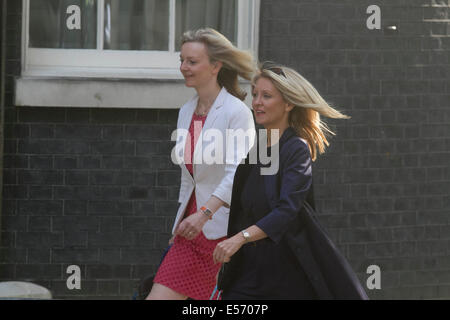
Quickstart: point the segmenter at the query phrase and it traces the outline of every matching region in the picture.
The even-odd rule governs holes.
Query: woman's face
[[[252,89],[252,94],[253,98],[252,102],[252,106],[255,116],[256,123],[262,125],[267,129],[273,129],[277,128],[283,130],[288,127],[289,112],[294,107],[285,102],[278,89],[273,85],[272,81],[261,76],[256,82],[254,87]]]
[[[214,64],[210,62],[205,44],[198,42],[187,42],[182,45],[180,55],[180,70],[185,79],[185,85],[188,87],[199,88],[204,87],[212,81],[217,79],[217,75],[220,69],[218,62]]]

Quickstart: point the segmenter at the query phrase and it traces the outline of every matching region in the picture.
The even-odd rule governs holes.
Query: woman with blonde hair
[[[250,163],[252,149],[245,162],[238,167],[234,179],[227,240],[219,242],[213,254],[215,262],[224,263],[219,278],[219,287],[223,292],[222,299],[305,299],[328,298],[357,298],[364,297],[363,290],[348,264],[344,261],[335,248],[325,241],[317,250],[317,241],[323,239],[323,233],[319,232],[305,218],[304,208],[307,201],[313,206],[312,183],[312,163],[328,144],[327,134],[333,134],[322,120],[321,116],[346,120],[348,117],[330,106],[310,83],[293,69],[272,63],[264,63],[252,81],[252,106],[256,123],[262,125],[267,131],[267,135],[260,135],[272,158],[279,149],[278,163],[278,171],[270,176],[262,174],[264,166],[259,158],[257,163]],[[331,275],[324,271],[329,267],[336,268]]]
[[[239,87],[238,76],[250,80],[256,68],[251,54],[238,49],[224,36],[217,31],[209,28],[186,32],[183,36],[180,57],[180,70],[184,77],[186,86],[196,89],[197,95],[181,107],[177,124],[177,135],[187,134],[180,144],[181,162],[181,180],[179,196],[179,207],[172,230],[173,238],[169,241],[173,244],[163,260],[156,274],[153,287],[147,299],[208,299],[215,284],[215,276],[221,266],[213,263],[212,253],[217,243],[226,237],[233,179],[237,166],[247,154],[253,143],[255,133],[254,122],[250,109],[243,103],[246,93]],[[221,150],[218,144],[213,145],[215,155],[221,154],[217,162],[201,161],[206,150],[211,151],[211,133],[219,133],[225,141]],[[227,133],[231,131],[248,133],[248,139],[240,145],[232,139],[227,139]],[[234,157],[229,157],[228,152],[233,152]]]

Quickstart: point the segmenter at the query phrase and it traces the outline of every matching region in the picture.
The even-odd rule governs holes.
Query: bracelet
[[[211,221],[212,219],[213,212],[208,208],[204,206],[203,205],[200,209]]]

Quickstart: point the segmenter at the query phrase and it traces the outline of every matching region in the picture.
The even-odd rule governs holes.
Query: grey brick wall
[[[382,275],[381,290],[367,290],[373,299],[404,298],[450,298],[450,248],[449,244],[450,188],[450,42],[450,2],[429,0],[379,1],[348,0],[338,1],[284,1],[262,0],[261,13],[260,57],[281,62],[297,69],[318,88],[328,101],[351,116],[352,120],[328,121],[338,135],[331,139],[331,147],[314,165],[316,197],[321,215],[320,219],[348,258],[364,283],[369,276],[366,272],[368,266],[374,264],[380,266]],[[367,30],[366,25],[366,7],[377,4],[381,10],[382,30]],[[391,25],[397,25],[398,33],[387,32],[383,29]]]
[[[449,216],[450,212],[450,49],[449,1],[392,0],[386,1],[336,0],[261,0],[260,58],[275,60],[296,68],[316,86],[326,99],[353,118],[327,122],[337,133],[326,153],[314,165],[316,197],[321,220],[365,284],[367,266],[375,264],[381,267],[381,290],[367,290],[373,299],[412,298],[450,298]],[[13,77],[20,75],[20,51],[21,1],[9,0],[5,126],[4,184],[0,258],[0,280],[29,280],[46,286],[59,298],[130,298],[137,281],[154,270],[169,236],[177,199],[179,171],[170,161],[170,133],[175,128],[177,111],[14,107],[13,102]],[[398,25],[397,34],[366,29],[366,8],[371,4],[380,5],[383,26]],[[82,290],[66,289],[66,268],[73,264],[80,265],[82,274]]]
[[[16,120],[6,124],[4,179],[3,217],[1,278],[22,279],[37,281],[50,289],[60,298],[130,298],[137,280],[153,272],[168,239],[173,216],[176,209],[179,171],[170,161],[171,142],[169,138],[176,125],[177,110],[168,111],[148,110],[96,110],[12,107],[7,110],[8,116]],[[66,268],[71,264],[80,265],[82,273],[82,289],[70,291],[66,287]]]
[[[21,1],[8,0],[7,70],[5,123],[4,177],[3,208],[0,250],[0,281],[12,280],[36,282],[50,289],[56,298],[81,299],[131,299],[138,281],[154,272],[169,238],[174,215],[177,209],[179,170],[169,159],[173,144],[169,138],[176,125],[178,110],[94,109],[72,108],[43,108],[17,107],[13,105],[14,77],[20,76]],[[66,286],[68,265],[78,265],[81,270],[81,290],[69,290]]]

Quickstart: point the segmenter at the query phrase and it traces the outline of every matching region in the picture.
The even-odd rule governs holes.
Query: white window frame
[[[69,77],[118,78],[165,79],[181,79],[182,77],[179,71],[179,52],[176,52],[174,47],[175,27],[175,0],[169,0],[170,19],[169,30],[169,51],[141,51],[86,49],[61,49],[29,48],[29,0],[22,0],[23,4],[22,39],[22,77]],[[237,35],[237,46],[242,49],[250,51],[257,57],[259,26],[259,16],[260,0],[238,0]],[[102,10],[97,10],[97,34],[97,48],[103,48],[103,16],[104,0],[97,0],[98,6]]]

